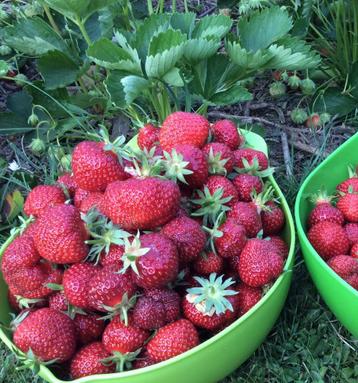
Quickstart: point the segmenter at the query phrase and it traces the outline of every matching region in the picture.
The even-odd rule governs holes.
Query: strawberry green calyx
[[[116,366],[116,372],[123,372],[123,371],[132,369],[132,362],[137,359],[137,358],[141,351],[141,348],[133,352],[125,353],[121,353],[117,351],[113,352],[111,356],[100,361],[103,365],[108,366],[112,365],[114,363]]]
[[[165,177],[174,181],[178,180],[183,183],[188,184],[186,180],[185,181],[185,176],[193,173],[193,171],[187,169],[189,162],[184,160],[182,154],[178,153],[175,149],[172,149],[171,154],[165,151],[163,152],[165,160],[163,160],[163,164],[165,172]]]
[[[142,256],[149,252],[151,248],[142,248],[139,236],[140,236],[139,230],[137,234],[131,243],[126,237],[124,243],[125,248],[123,256],[121,258],[123,262],[123,267],[120,272],[124,273],[129,267],[139,276],[139,272],[137,266],[137,260]]]
[[[200,277],[193,277],[200,285],[200,287],[191,288],[187,290],[188,295],[187,297],[188,301],[196,305],[198,310],[211,315],[215,314],[219,315],[224,313],[228,310],[233,311],[232,305],[226,297],[238,294],[238,292],[228,288],[235,283],[231,277],[223,281],[223,275],[219,276],[215,273],[211,273],[208,279]]]
[[[237,173],[242,174],[246,173],[249,174],[258,176],[262,178],[267,177],[273,174],[274,172],[274,168],[270,167],[264,170],[260,170],[261,168],[258,159],[255,157],[252,162],[252,164],[250,164],[246,158],[242,158],[242,162],[244,166],[243,168],[234,167],[234,169]]]
[[[288,84],[291,89],[298,89],[300,85],[301,81],[301,79],[295,74],[288,78]]]
[[[35,299],[25,298],[21,296],[17,295],[15,297],[18,304],[21,309],[25,308],[28,309],[32,307],[32,306],[45,301],[44,299]]]
[[[328,195],[328,194],[326,190],[322,190],[318,192],[310,195],[309,198],[310,202],[314,204],[315,205],[317,205],[321,203],[330,203],[334,200],[335,196],[331,195],[332,196]]]
[[[203,230],[207,232],[209,235],[207,243],[207,246],[210,246],[211,249],[214,254],[217,255],[217,253],[214,242],[216,238],[219,238],[223,236],[223,232],[217,229],[224,223],[226,217],[225,216],[224,212],[222,212],[217,218],[212,228],[205,226],[203,226]]]
[[[125,171],[130,174],[134,177],[140,177],[159,176],[162,172],[163,168],[161,156],[156,155],[156,148],[154,147],[149,150],[146,149],[139,151],[131,153],[131,159],[129,163],[125,168]]]
[[[258,194],[254,189],[251,194],[252,201],[256,207],[259,214],[263,211],[271,211],[271,207],[267,206],[267,202],[272,201],[273,201],[278,204],[281,202],[275,198],[274,194],[274,190],[271,184],[267,183],[266,183],[262,192]]]
[[[349,165],[348,168],[348,178],[357,178],[358,176],[357,172],[354,166],[353,165]]]
[[[191,200],[192,203],[200,206],[200,208],[191,215],[194,216],[203,216],[203,220],[205,227],[209,222],[214,224],[218,216],[223,212],[229,211],[231,208],[225,205],[232,199],[232,196],[227,197],[223,198],[223,194],[224,192],[223,188],[218,188],[212,195],[209,190],[205,185],[204,191],[198,190],[197,191],[199,198],[197,199]]]
[[[211,174],[215,174],[226,175],[227,171],[225,167],[225,166],[229,159],[222,159],[222,153],[218,152],[214,154],[212,146],[210,149],[208,159],[207,157],[209,172]]]
[[[118,316],[118,314],[120,319],[127,327],[128,325],[128,311],[134,307],[136,303],[138,296],[139,295],[134,295],[130,298],[128,298],[128,293],[124,293],[122,298],[121,303],[118,304],[114,306],[109,306],[103,305],[103,308],[107,311],[107,315],[101,317],[100,320],[105,320],[110,319],[110,320]]]
[[[40,370],[41,366],[49,366],[54,364],[57,363],[57,359],[55,359],[45,362],[36,357],[34,353],[30,348],[26,354],[23,353],[14,348],[12,350],[13,352],[16,356],[21,366],[17,367],[17,370],[20,371],[31,369],[34,374],[37,375]]]

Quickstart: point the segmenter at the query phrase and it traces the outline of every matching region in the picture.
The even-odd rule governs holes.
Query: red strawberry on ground
[[[233,153],[229,147],[223,143],[213,142],[214,143],[209,143],[204,146],[203,151],[206,155],[209,168],[209,174],[215,174],[224,175],[228,174],[233,170],[234,162],[234,157]]]
[[[243,283],[240,283],[239,287],[240,307],[240,312],[242,316],[244,314],[248,311],[255,305],[259,302],[262,297],[262,292],[261,288],[249,286]]]
[[[323,259],[326,260],[334,256],[342,254],[346,254],[349,250],[349,240],[347,235],[344,229],[339,224],[327,221],[323,221],[313,226],[309,231],[307,236],[312,245]]]
[[[149,356],[156,362],[160,362],[171,358],[181,354],[191,349],[199,344],[199,336],[197,331],[192,323],[185,319],[181,319],[159,329],[155,336],[150,340],[147,346]]]
[[[240,169],[244,169],[254,171],[260,171],[268,169],[268,160],[266,154],[261,151],[256,150],[251,148],[242,148],[234,151],[234,160],[235,158],[234,166]]]
[[[162,228],[161,233],[173,241],[177,247],[180,261],[184,263],[190,262],[197,258],[205,246],[206,238],[205,234],[200,225],[192,219],[188,217],[183,216],[181,217],[175,218],[168,223]]]
[[[63,283],[64,293],[69,303],[74,306],[80,308],[85,309],[89,308],[88,296],[88,292],[90,287],[89,283],[96,272],[101,269],[89,263],[83,263],[81,264],[75,264],[66,270],[63,277]]]
[[[268,251],[267,245],[265,240],[255,238],[248,241],[240,256],[238,267],[238,272],[241,280],[248,285],[254,287],[261,287],[274,281],[283,271],[283,258],[274,251]]]
[[[24,211],[26,215],[37,217],[43,213],[47,208],[52,206],[64,204],[66,200],[66,198],[61,188],[57,186],[49,185],[38,185],[31,190],[26,199],[24,206]]]
[[[338,275],[353,287],[358,290],[358,260],[350,256],[344,255],[338,255],[329,259],[328,264]]]
[[[220,120],[216,122],[211,126],[211,130],[213,137],[214,141],[226,144],[231,150],[235,150],[244,143],[244,138],[238,132],[237,126],[232,120]]]
[[[71,376],[74,380],[82,377],[95,375],[98,374],[107,374],[115,372],[115,365],[101,362],[109,357],[110,357],[110,353],[107,352],[101,342],[94,342],[80,349],[74,357],[71,362]]]
[[[224,258],[228,258],[240,255],[245,245],[247,240],[246,235],[246,231],[243,225],[237,224],[232,220],[228,220],[223,224],[216,229],[214,229],[214,245],[219,255]]]
[[[321,124],[321,122],[319,114],[315,113],[308,117],[305,124],[307,128],[316,128],[320,126]]]
[[[252,200],[252,194],[254,190],[258,194],[262,192],[263,188],[263,183],[259,176],[243,173],[235,177],[232,181],[238,192],[238,196],[240,201],[249,202]]]
[[[224,263],[223,259],[217,255],[213,252],[203,252],[195,261],[193,264],[193,267],[197,275],[208,276],[212,273],[216,273],[219,274],[221,273],[223,269]]]
[[[139,179],[133,178],[128,180],[115,182],[109,185],[106,190],[103,203],[104,209],[108,216],[114,223],[119,225],[125,230],[150,230],[163,225],[172,219],[177,213],[179,209],[180,193],[178,186],[173,181],[160,179],[153,177]]]
[[[231,288],[234,283],[234,281],[230,278],[224,281],[223,276],[217,277],[217,274],[211,273],[208,279],[197,277],[194,278],[198,282],[199,286],[188,289],[187,294],[183,300],[183,314],[188,319],[196,326],[211,331],[215,330],[224,324],[228,318],[225,315],[227,311],[234,311],[231,302],[227,299],[231,296],[237,295],[236,291]]]
[[[356,223],[358,223],[358,193],[352,193],[348,192],[348,193],[340,197],[337,202],[337,207],[342,213],[346,221]]]
[[[344,230],[345,230],[349,240],[351,246],[352,246],[356,243],[358,243],[358,223],[346,223],[348,224],[344,225]]]
[[[125,250],[122,258],[123,262],[123,272],[131,267],[133,281],[139,286],[146,289],[153,288],[160,288],[175,280],[178,274],[179,265],[179,261],[177,249],[174,243],[169,238],[162,234],[158,233],[150,233],[135,237],[132,242],[125,238]]]
[[[73,320],[75,326],[77,338],[79,343],[83,345],[88,344],[100,338],[104,330],[105,326],[104,320],[101,320],[100,316],[96,314],[85,314],[87,315],[80,314],[76,314]]]
[[[51,262],[62,264],[81,262],[85,259],[88,253],[88,249],[85,241],[88,237],[84,223],[81,219],[78,209],[71,205],[58,205],[47,209],[37,220],[37,230],[34,239],[35,245],[40,255],[44,258]]]
[[[146,290],[145,295],[155,300],[164,304],[166,317],[166,323],[172,322],[178,319],[180,315],[180,296],[176,291],[167,289],[149,289],[151,290]]]
[[[89,282],[88,301],[91,308],[102,312],[113,311],[120,307],[134,295],[136,291],[136,287],[131,277],[128,273],[124,274],[118,273],[115,267],[107,266],[95,273]]]
[[[285,224],[285,218],[283,210],[273,201],[269,201],[265,203],[265,208],[261,212],[261,217],[263,232],[265,236],[274,235],[280,233],[283,228]]]
[[[30,312],[26,318],[22,321],[15,331],[13,339],[16,346],[26,354],[31,349],[35,356],[42,361],[50,361],[55,359],[60,363],[67,361],[73,356],[76,348],[76,340],[75,327],[71,319],[65,314],[59,311],[48,308],[43,308],[36,311]]]
[[[113,152],[109,147],[107,151],[108,145],[102,142],[83,141],[74,148],[72,156],[72,167],[74,178],[79,188],[94,192],[105,192],[106,186],[115,181],[124,180],[128,177],[119,161],[117,154]]]
[[[209,122],[202,116],[195,113],[182,112],[178,111],[171,114],[165,119],[160,130],[159,141],[163,150],[170,152],[177,144],[189,144],[199,148],[202,148],[205,144],[208,138],[209,130]]]
[[[109,353],[118,352],[122,354],[130,353],[135,351],[142,347],[147,339],[148,339],[150,334],[149,332],[138,327],[131,318],[126,326],[117,315],[110,323],[106,328],[103,334],[102,342],[105,348]]]
[[[326,192],[321,192],[316,195],[313,195],[311,199],[315,206],[312,210],[308,218],[307,224],[309,228],[318,223],[318,222],[327,221],[334,222],[340,225],[344,225],[344,217],[341,211],[335,207],[331,203],[332,197],[328,196]]]
[[[258,233],[262,230],[262,223],[261,218],[257,211],[257,209],[254,204],[243,202],[237,202],[232,208],[232,210],[228,212],[227,216],[227,220],[231,220],[237,224],[242,225],[245,229],[247,237],[250,238],[256,237]]]
[[[56,183],[60,186],[65,188],[67,191],[70,197],[73,198],[75,194],[75,192],[78,186],[75,181],[74,177],[69,173],[65,173],[58,178]]]
[[[97,210],[101,211],[101,204],[103,200],[103,193],[97,192],[91,192],[87,197],[83,199],[80,205],[79,209],[82,213],[87,214],[89,210],[93,208],[97,208]]]
[[[141,296],[137,301],[132,313],[133,322],[139,327],[146,330],[154,330],[158,328],[163,327],[167,323],[166,318],[165,307],[162,301],[157,301],[150,297],[146,296]]]
[[[354,258],[358,258],[358,243],[357,243],[353,245],[351,249],[350,255]]]
[[[148,152],[152,147],[160,145],[159,144],[159,129],[153,125],[149,123],[139,129],[138,136],[137,140],[139,148],[142,150],[146,149]]]

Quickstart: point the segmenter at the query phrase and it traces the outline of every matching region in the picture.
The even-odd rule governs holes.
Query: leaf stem
[[[88,46],[89,46],[93,43],[92,42],[86,30],[83,22],[78,18],[76,19],[76,23],[80,30]]]
[[[149,15],[152,15],[154,13],[152,1],[151,0],[147,0],[147,4],[148,10]]]
[[[52,27],[55,31],[57,34],[61,36],[61,33],[56,23],[51,14],[51,12],[48,6],[47,5],[43,5],[44,10],[47,17]]]
[[[175,13],[176,11],[176,6],[177,8],[176,1],[177,0],[172,0],[172,13]]]
[[[189,12],[187,0],[184,0],[184,5],[185,13],[188,13]]]

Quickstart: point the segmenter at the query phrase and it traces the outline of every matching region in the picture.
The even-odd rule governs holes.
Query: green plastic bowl
[[[286,216],[286,226],[284,230],[284,237],[290,248],[284,272],[276,281],[272,287],[257,305],[227,328],[203,343],[183,354],[164,362],[141,369],[120,373],[87,377],[75,380],[76,383],[180,383],[184,382],[197,383],[214,383],[228,375],[250,357],[261,344],[269,333],[278,317],[286,299],[292,278],[292,270],[294,262],[295,235],[293,219],[286,201],[275,180],[271,178],[272,183],[279,197]],[[10,322],[10,311],[7,299],[7,288],[4,282],[0,277],[0,297],[1,301],[0,314],[0,320],[6,324]],[[243,131],[249,145],[267,153],[267,147],[265,141],[259,136],[250,132]],[[49,383],[65,383],[53,375],[49,369],[42,366],[38,374]],[[15,349],[10,336],[0,329],[0,337],[7,346]],[[136,146],[136,140],[132,140],[130,146]]]
[[[339,320],[354,336],[358,338],[358,292],[335,273],[318,254],[308,240],[306,233],[306,222],[309,214],[312,209],[312,205],[308,200],[307,196],[323,188],[330,193],[334,192],[337,184],[341,182],[347,178],[347,166],[351,164],[358,164],[358,134],[356,134],[343,144],[316,168],[306,179],[302,185],[297,196],[295,207],[295,216],[299,239],[306,264],[314,283],[327,305]]]

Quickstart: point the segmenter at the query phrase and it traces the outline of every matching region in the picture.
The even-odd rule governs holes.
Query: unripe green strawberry
[[[38,124],[39,120],[38,116],[34,113],[32,113],[29,117],[27,121],[31,126],[36,126]]]
[[[269,90],[270,95],[275,98],[278,98],[282,96],[286,93],[286,87],[284,83],[279,81],[276,81],[270,85]]]
[[[40,156],[44,153],[46,149],[46,145],[44,141],[42,139],[38,138],[33,138],[29,146],[30,149],[32,153],[36,156]]]
[[[307,78],[303,80],[302,80],[300,84],[300,87],[303,94],[307,95],[311,95],[315,92],[316,86],[314,82],[311,79]]]
[[[16,75],[14,79],[15,79],[15,81],[16,85],[21,86],[25,85],[24,84],[24,82],[28,81],[28,77],[27,79],[26,75],[20,73]]]
[[[296,124],[302,124],[306,121],[308,116],[305,110],[301,108],[296,108],[292,110],[290,116],[292,121]]]
[[[291,89],[298,89],[301,83],[301,79],[296,75],[291,75],[288,80],[288,84]]]
[[[287,72],[285,70],[281,75],[281,79],[286,82],[288,80],[289,76]]]
[[[5,45],[1,45],[0,48],[0,56],[2,56],[9,55],[12,51],[12,50],[9,46]]]
[[[66,154],[60,158],[60,163],[63,169],[68,170],[72,169],[71,168],[71,164],[72,158],[71,154]]]
[[[323,113],[321,114],[320,115],[320,120],[322,124],[324,124],[328,123],[331,119],[331,115],[328,113]]]

